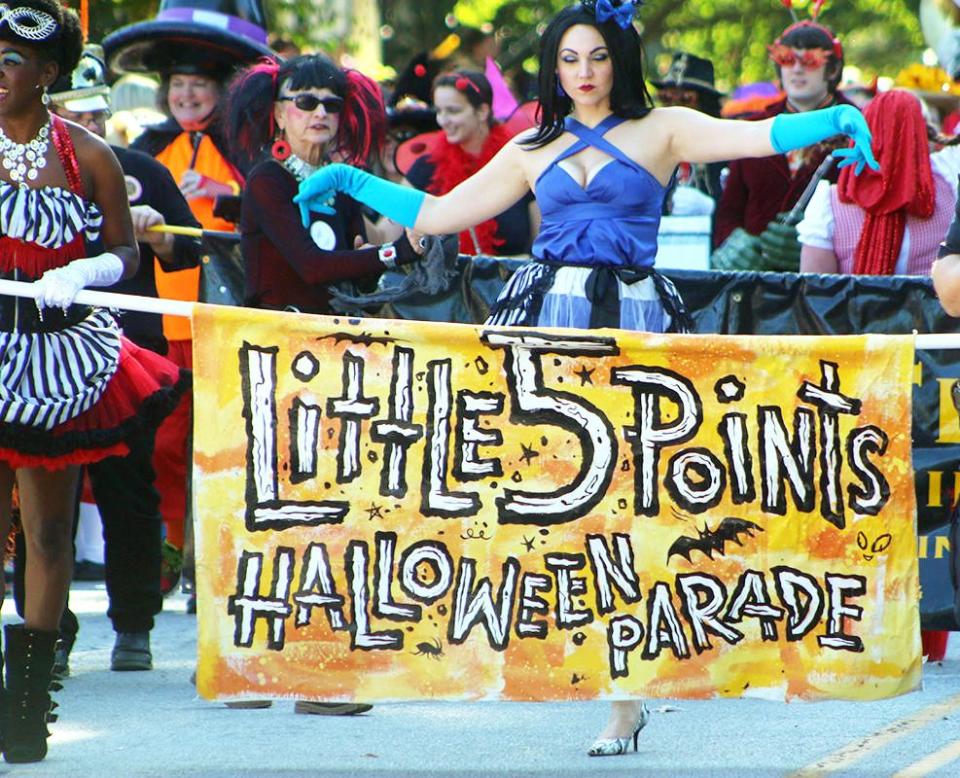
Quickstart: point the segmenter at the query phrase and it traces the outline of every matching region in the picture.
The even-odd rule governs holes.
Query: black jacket
[[[162,214],[167,224],[181,226],[200,227],[168,169],[152,157],[143,152],[112,146],[126,177],[130,206],[148,205]],[[124,334],[140,346],[165,354],[168,347],[162,333],[161,315],[130,311],[124,311],[121,320]],[[112,286],[109,291],[138,295],[156,297],[155,268],[155,255],[149,244],[139,242],[140,260],[136,275]],[[166,270],[179,270],[199,266],[202,251],[200,239],[175,235],[173,258],[163,264]]]

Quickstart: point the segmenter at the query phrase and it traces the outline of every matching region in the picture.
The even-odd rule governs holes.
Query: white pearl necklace
[[[18,143],[12,140],[0,128],[0,155],[3,168],[9,171],[10,180],[22,186],[26,186],[26,180],[34,181],[38,176],[39,171],[46,166],[46,155],[49,143],[50,124],[49,118],[33,139],[24,144]]]

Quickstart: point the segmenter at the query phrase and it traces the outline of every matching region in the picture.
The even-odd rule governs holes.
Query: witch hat
[[[266,17],[260,0],[161,0],[160,8],[155,19],[126,26],[108,35],[102,42],[108,66],[114,73],[143,72],[200,72],[222,79],[229,76],[234,69],[254,62],[261,57],[273,57],[273,52],[267,44]]]

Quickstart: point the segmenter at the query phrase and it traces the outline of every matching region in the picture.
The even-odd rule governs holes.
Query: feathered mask
[[[584,0],[580,6],[594,13],[598,23],[603,23],[612,19],[620,28],[625,30],[632,25],[635,14],[643,3],[643,0]]]

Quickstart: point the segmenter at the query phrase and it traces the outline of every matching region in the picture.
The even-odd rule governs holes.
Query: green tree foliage
[[[750,81],[771,79],[774,75],[765,48],[791,21],[789,13],[778,0],[686,0],[680,4],[673,0],[649,0],[639,14],[648,60],[665,68],[671,51],[682,48],[714,60],[718,82],[727,87]],[[919,0],[834,0],[825,4],[821,20],[839,34],[844,44],[847,64],[856,65],[868,76],[879,74],[893,75],[907,64],[918,61],[924,46],[917,15]],[[536,37],[529,32],[556,11],[569,3],[562,0],[458,0],[452,10],[462,22],[476,26],[488,21],[503,33],[503,58],[508,64],[531,57],[536,53]],[[795,0],[798,18],[808,18],[808,0]],[[382,0],[384,5],[403,6],[421,4],[424,0]]]
[[[151,18],[155,16],[158,5],[158,0],[89,0],[89,40],[99,42],[109,33],[118,28],[131,23]],[[79,9],[79,2],[71,2],[67,4],[72,8]]]
[[[648,55],[662,66],[672,50],[682,49],[710,58],[714,62],[718,81],[727,88],[742,83],[773,78],[774,72],[768,59],[766,47],[791,21],[790,13],[776,0],[687,0],[683,4],[666,0],[652,0],[641,13]],[[892,76],[907,64],[918,61],[924,45],[914,3],[903,0],[837,0],[825,4],[820,20],[835,31],[843,42],[846,64],[858,66],[867,76],[883,74]],[[801,0],[794,3],[799,18],[808,18],[807,3]]]
[[[791,20],[779,0],[649,0],[638,15],[651,68],[666,67],[671,50],[684,49],[713,59],[719,84],[728,88],[739,83],[773,78],[773,70],[767,58],[766,47]],[[569,3],[565,0],[379,0],[382,19],[385,26],[384,57],[387,63],[399,69],[417,52],[434,48],[451,30],[446,21],[452,13],[460,23],[476,26],[490,23],[502,34],[501,60],[508,70],[526,64],[527,71],[536,71],[537,32],[552,14]],[[861,68],[868,77],[878,73],[892,75],[907,64],[918,61],[924,46],[917,15],[919,0],[830,0],[826,5],[821,20],[836,30],[843,40],[847,63]],[[338,4],[313,0],[265,0],[273,31],[292,37],[303,46],[335,49],[337,42],[328,35],[334,27],[324,15]],[[119,26],[155,16],[159,0],[91,0],[91,39],[95,40]],[[808,0],[795,0],[800,18],[806,18]]]

